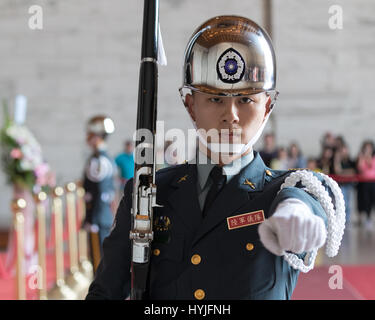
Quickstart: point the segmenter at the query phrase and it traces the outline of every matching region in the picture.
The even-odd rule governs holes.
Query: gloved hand
[[[261,241],[267,250],[278,256],[284,255],[286,250],[297,254],[310,251],[316,248],[322,247],[326,241],[327,233],[323,219],[313,214],[308,206],[303,202],[295,198],[290,198],[279,203],[273,215],[267,219],[259,226],[258,231]]]

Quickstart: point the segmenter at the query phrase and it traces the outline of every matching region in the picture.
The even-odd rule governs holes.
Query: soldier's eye
[[[218,97],[211,97],[213,98],[209,98],[209,101],[213,103],[221,103],[222,101],[222,99]]]
[[[254,102],[254,100],[248,97],[243,97],[240,99],[240,103],[244,104],[248,104],[252,102]]]

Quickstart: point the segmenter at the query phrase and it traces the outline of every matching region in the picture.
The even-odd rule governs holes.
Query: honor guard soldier
[[[102,248],[102,244],[105,237],[110,233],[110,229],[113,223],[113,213],[111,208],[115,195],[114,180],[115,170],[115,165],[112,159],[108,155],[106,151],[106,140],[109,134],[114,133],[114,122],[108,117],[99,115],[93,117],[88,121],[87,128],[87,134],[86,139],[87,143],[92,150],[92,154],[86,164],[84,172],[84,179],[83,186],[85,190],[86,213],[83,223],[84,228],[89,231],[90,239],[90,250],[92,258],[99,255]]]
[[[267,33],[256,23],[246,18],[235,16],[218,16],[207,21],[194,32],[185,50],[183,86],[179,89],[185,106],[197,130],[199,141],[196,158],[186,163],[159,170],[156,175],[157,203],[160,207],[154,207],[154,234],[148,281],[147,295],[149,299],[290,299],[297,282],[299,271],[307,266],[299,264],[305,258],[310,261],[310,252],[314,252],[326,243],[328,220],[324,202],[320,200],[320,193],[329,195],[322,183],[311,172],[305,172],[306,177],[286,179],[296,171],[276,171],[266,167],[259,154],[253,148],[271,114],[276,98],[276,66],[274,49]],[[131,224],[132,190],[133,182],[129,181],[125,187],[124,196],[118,209],[115,226],[110,235],[104,241],[104,254],[94,281],[90,287],[87,299],[125,299],[130,291],[131,243],[129,239]],[[218,130],[220,139],[207,137],[203,133],[213,129]],[[318,192],[307,192],[307,186],[319,183],[323,189]]]

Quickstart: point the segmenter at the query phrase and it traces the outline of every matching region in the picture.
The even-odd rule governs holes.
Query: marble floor
[[[317,259],[317,265],[331,265],[335,264],[340,265],[354,265],[375,264],[375,222],[372,218],[372,230],[370,230],[363,225],[360,224],[360,216],[355,212],[350,223],[346,228],[344,234],[339,252],[337,256],[332,258],[327,257],[322,248],[319,252]]]

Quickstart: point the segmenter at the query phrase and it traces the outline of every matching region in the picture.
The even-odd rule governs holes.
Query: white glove
[[[258,231],[261,241],[267,250],[278,256],[284,255],[286,250],[297,254],[310,251],[322,247],[326,241],[327,233],[323,219],[313,214],[308,206],[303,202],[295,198],[290,198],[279,203],[273,215],[259,226]]]

